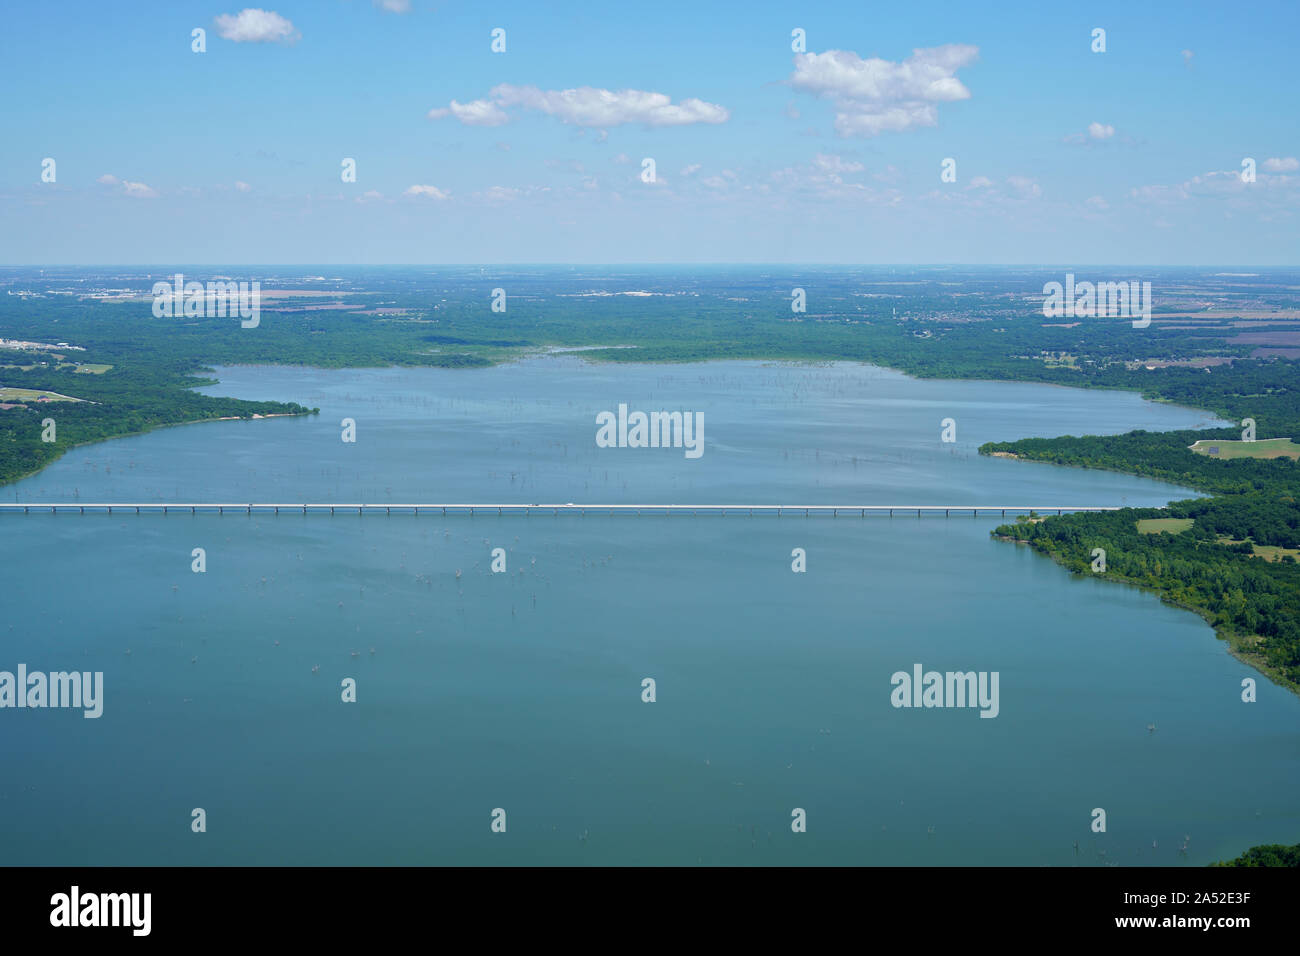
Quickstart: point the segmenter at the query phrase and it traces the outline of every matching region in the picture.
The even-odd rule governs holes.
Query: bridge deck
[[[0,512],[45,513],[127,512],[142,513],[200,512],[221,514],[338,513],[419,513],[423,511],[444,514],[531,514],[535,512],[558,514],[595,514],[670,515],[675,513],[735,515],[800,515],[861,516],[900,513],[935,514],[970,513],[975,516],[981,512],[1059,514],[1070,512],[1100,512],[1121,510],[1118,506],[1008,505],[821,505],[719,504],[483,503],[261,503],[235,502],[27,502],[23,503],[0,503]]]

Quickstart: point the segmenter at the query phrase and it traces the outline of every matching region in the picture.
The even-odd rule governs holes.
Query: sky
[[[853,263],[1295,265],[1300,255],[1300,89],[1293,55],[1300,15],[1298,2],[1022,3],[463,3],[428,0],[272,0],[254,9],[212,0],[51,1],[9,4],[0,41],[0,264]]]

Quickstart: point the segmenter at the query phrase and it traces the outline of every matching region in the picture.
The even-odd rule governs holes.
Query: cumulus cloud
[[[104,185],[118,187],[123,194],[133,198],[155,198],[158,194],[154,189],[143,183],[123,180],[111,174],[104,174],[95,180]]]
[[[1181,54],[1186,66],[1190,67],[1195,53],[1189,49],[1182,49]]]
[[[417,198],[423,197],[441,201],[450,198],[450,193],[435,186],[418,184],[411,186],[404,191],[404,195]]]
[[[914,49],[912,56],[899,63],[876,58],[864,59],[850,51],[832,50],[822,53],[805,53],[795,55],[795,70],[788,80],[794,89],[834,101],[836,111],[835,128],[840,136],[874,136],[884,132],[937,126],[937,104],[968,99],[972,94],[955,75],[956,71],[978,59],[978,48],[972,45],[948,44],[941,47]]]
[[[1264,160],[1263,165],[1264,170],[1271,172],[1288,172],[1300,170],[1300,160],[1295,157],[1287,157],[1283,158],[1268,158]]]
[[[274,11],[268,11],[257,8],[247,8],[234,15],[226,14],[218,15],[214,20],[220,37],[235,42],[273,42],[291,44],[300,39],[300,35],[291,22]]]
[[[967,189],[990,188],[994,185],[991,179],[984,176],[975,176],[968,182]]]
[[[1064,137],[1064,142],[1076,145],[1082,145],[1109,140],[1115,137],[1116,131],[1114,126],[1094,121],[1089,124],[1085,133],[1078,133],[1070,134]]]
[[[381,192],[374,190],[368,190],[353,201],[360,204],[383,200],[384,196]]]
[[[863,164],[832,154],[818,153],[806,164],[775,170],[759,188],[760,193],[799,198],[808,198],[821,201],[842,201],[895,204],[901,201],[903,195],[895,188],[882,189],[846,179],[845,175],[865,172]],[[893,178],[878,176],[872,177],[884,181]]]
[[[691,164],[684,167],[680,170],[679,175],[683,177],[688,177],[699,171],[702,167],[701,164]]]
[[[1008,176],[1006,182],[1011,188],[1015,198],[1024,199],[1035,199],[1041,197],[1041,189],[1038,183],[1030,178],[1018,175]]]
[[[1239,170],[1217,170],[1198,175],[1177,184],[1144,185],[1131,189],[1129,193],[1130,198],[1145,203],[1166,204],[1185,201],[1198,197],[1223,197],[1247,194],[1248,185],[1242,182]]]
[[[248,192],[251,190],[251,186],[247,183],[242,181],[237,181],[233,184],[235,189],[240,192]]]
[[[865,166],[859,162],[846,160],[837,155],[818,153],[813,160],[813,166],[818,170],[829,174],[840,175],[848,173],[858,173],[864,171]]]
[[[440,119],[450,116],[469,126],[499,126],[508,122],[510,118],[497,103],[490,100],[481,99],[462,104],[453,99],[448,107],[431,109],[427,115],[429,119]]]
[[[730,114],[724,107],[694,98],[675,103],[664,93],[628,89],[619,91],[589,87],[561,90],[543,90],[535,86],[500,84],[489,91],[488,97],[463,104],[453,101],[448,107],[432,109],[427,116],[432,119],[452,117],[467,125],[499,126],[511,118],[505,109],[513,107],[553,116],[565,124],[601,130],[630,123],[640,123],[647,127],[665,127],[697,124],[718,124],[728,121]]]
[[[402,14],[409,12],[411,8],[410,0],[373,0],[374,5],[386,11]]]

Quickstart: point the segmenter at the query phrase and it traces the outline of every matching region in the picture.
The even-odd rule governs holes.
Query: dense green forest
[[[1137,431],[1120,436],[1037,438],[983,445],[980,451],[1057,464],[1121,471],[1169,481],[1209,493],[1211,497],[1175,502],[1165,509],[1126,509],[1118,512],[1065,515],[1040,522],[1000,526],[993,534],[1027,543],[1078,573],[1097,573],[1158,591],[1166,601],[1200,612],[1233,647],[1234,653],[1292,689],[1300,689],[1300,567],[1293,556],[1278,550],[1278,560],[1264,560],[1255,546],[1300,549],[1300,466],[1292,459],[1220,459],[1191,452],[1188,447],[1199,438],[1240,439],[1240,429],[1160,433]],[[1300,382],[1296,362],[1241,362],[1214,369],[1200,403],[1231,419],[1257,418],[1260,438],[1300,436]],[[1192,518],[1192,527],[1177,533],[1140,534],[1137,521],[1150,518]],[[1092,572],[1093,551],[1105,551],[1105,572]],[[1157,397],[1191,400],[1177,388],[1157,390]]]
[[[1217,867],[1300,867],[1300,845],[1289,846],[1277,844],[1254,846],[1236,859],[1210,864]]]

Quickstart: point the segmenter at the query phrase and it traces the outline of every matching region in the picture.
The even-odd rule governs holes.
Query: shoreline
[[[241,416],[229,417],[214,417],[176,422],[155,424],[140,430],[107,436],[64,446],[57,456],[29,471],[0,482],[0,488],[7,488],[35,475],[58,462],[70,451],[74,449],[129,437],[141,436],[160,429],[235,420],[246,421],[261,419],[285,417],[303,417],[319,413],[317,409],[299,413],[276,413],[268,415],[257,415],[246,418]]]
[[[1268,679],[1274,685],[1300,696],[1300,685],[1294,685],[1242,646],[1247,635],[1224,630],[1215,624],[1206,610],[1170,598],[1165,590],[1124,576],[1108,572],[1102,575],[1091,575],[1111,582],[1128,586],[1158,596],[1163,604],[1192,613],[1201,618],[1213,632],[1216,640],[1223,642],[1231,656]],[[1072,578],[1083,579],[1088,576],[1070,567],[1054,552],[1035,547],[1031,542],[992,532],[990,536],[998,541],[1028,547],[1036,553],[1052,561]]]

